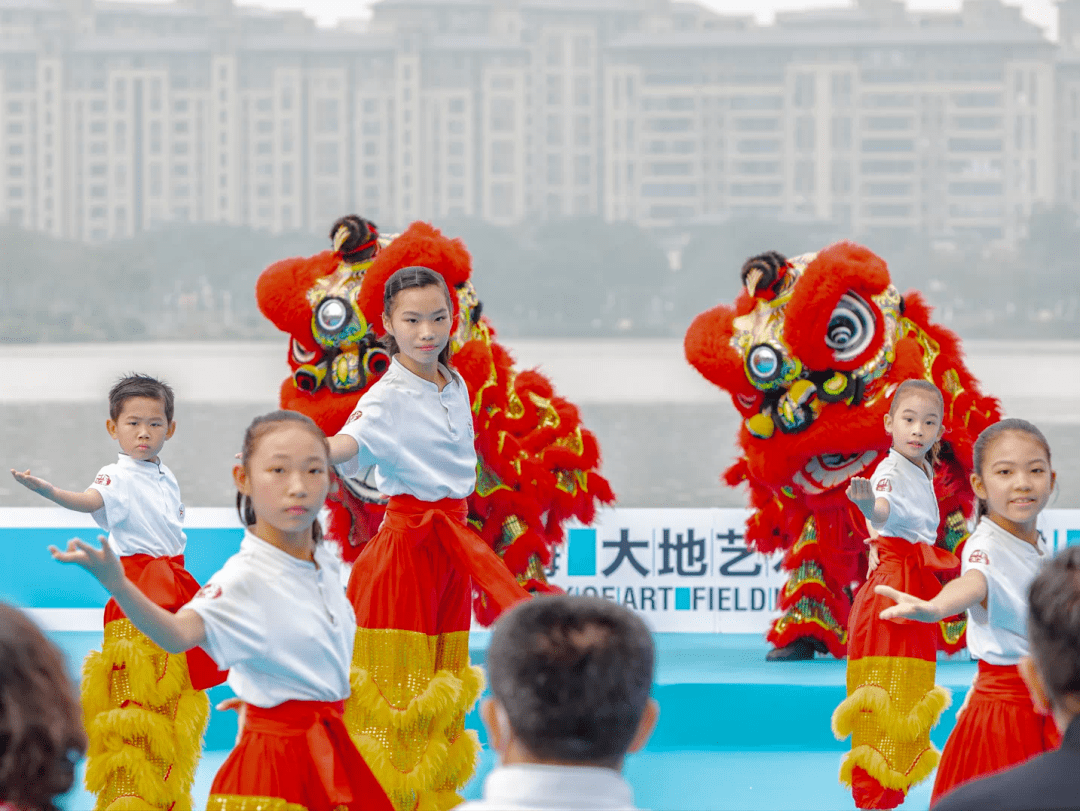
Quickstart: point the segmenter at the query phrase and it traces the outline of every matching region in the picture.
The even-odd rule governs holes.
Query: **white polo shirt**
[[[201,646],[221,669],[229,669],[228,684],[241,700],[259,707],[274,707],[288,700],[341,701],[350,694],[349,674],[356,628],[355,615],[340,581],[341,560],[333,543],[318,543],[313,562],[300,560],[246,531],[238,553],[229,558],[187,605],[205,621],[206,642]]]
[[[931,477],[932,469],[927,461],[925,468],[918,466],[894,449],[890,449],[888,455],[880,462],[871,478],[871,486],[875,498],[885,498],[889,503],[889,515],[883,528],[877,529],[878,535],[901,538],[910,541],[932,544],[936,543],[939,520],[939,509]]]
[[[1049,559],[1047,544],[1040,533],[1036,547],[1013,535],[984,515],[962,549],[961,574],[974,570],[983,573],[987,584],[987,608],[977,605],[968,610],[967,645],[972,656],[995,665],[1015,665],[1030,651],[1027,635],[1028,604],[1028,590],[1039,570]]]
[[[104,466],[98,473],[90,487],[100,493],[104,502],[103,507],[93,512],[92,517],[101,528],[109,533],[108,542],[117,555],[149,554],[158,557],[170,557],[183,554],[187,542],[183,527],[185,510],[176,478],[166,465],[160,462],[141,461],[121,453],[116,463]]]
[[[376,489],[388,496],[408,494],[424,501],[467,497],[475,489],[477,460],[473,434],[474,429],[468,391],[463,378],[440,364],[439,368],[448,382],[440,392],[437,385],[412,373],[395,357],[386,373],[360,399],[341,432],[356,440],[359,450],[354,458],[336,467],[340,475],[354,477],[362,468],[375,466]]]
[[[536,764],[515,764],[494,769],[484,781],[484,798],[465,802],[457,807],[459,811],[635,811],[632,788],[621,774],[612,769],[597,767]]]

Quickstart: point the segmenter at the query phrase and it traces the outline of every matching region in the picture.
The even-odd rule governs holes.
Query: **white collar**
[[[316,570],[316,562],[301,560],[257,536],[251,531],[250,527],[246,527],[244,537],[241,542],[240,551],[246,552],[271,565],[284,570],[294,569],[309,572]],[[320,566],[322,565],[319,552],[323,544],[316,544],[314,555]]]
[[[391,362],[391,370],[395,372],[398,379],[405,383],[406,387],[416,391],[430,390],[437,393],[440,391],[437,385],[433,382],[421,377],[410,370],[395,355]],[[458,377],[440,362],[437,367],[447,381],[447,386],[456,385],[458,381]]]
[[[163,465],[159,454],[157,463],[147,460],[138,460],[125,453],[121,452],[118,455],[118,466],[147,473],[163,473]]]
[[[535,764],[515,764],[496,768],[486,778],[484,788],[484,803],[493,807],[500,807],[499,802],[513,803],[516,807],[547,808],[630,809],[634,808],[632,789],[620,773],[612,769],[600,767]]]
[[[890,446],[890,455],[895,455],[896,458],[916,468],[931,482],[933,475],[933,470],[928,460],[924,459],[922,465],[918,465],[903,454]]]
[[[1035,546],[1022,539],[1000,526],[985,514],[979,520],[979,526],[986,525],[987,530],[997,539],[1013,546],[1018,546],[1023,553],[1045,556],[1048,551],[1045,538],[1039,530],[1038,538]]]

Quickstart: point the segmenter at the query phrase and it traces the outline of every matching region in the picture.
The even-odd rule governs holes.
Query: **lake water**
[[[281,342],[0,345],[0,462],[5,468],[29,469],[66,489],[83,489],[101,466],[115,459],[116,445],[105,432],[106,392],[117,377],[131,370],[162,376],[177,392],[177,432],[161,455],[177,475],[188,506],[230,506],[235,495],[229,472],[244,429],[254,415],[276,408],[278,388],[287,371],[285,338]],[[539,367],[554,383],[558,392],[580,407],[584,424],[598,436],[603,456],[603,473],[611,480],[621,507],[744,506],[743,492],[723,486],[717,477],[733,458],[739,419],[726,395],[706,382],[685,362],[679,340],[633,340],[592,341],[516,340],[509,345],[521,368]],[[1007,414],[1032,420],[1048,435],[1059,480],[1055,507],[1080,507],[1080,340],[1036,342],[967,341],[965,345],[969,364],[987,392],[999,396]],[[46,502],[7,478],[0,480],[0,506],[44,506]]]

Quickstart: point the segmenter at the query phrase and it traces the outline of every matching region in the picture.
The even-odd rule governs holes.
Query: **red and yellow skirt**
[[[84,722],[89,741],[86,780],[87,789],[96,796],[95,811],[131,811],[149,809],[180,811],[193,808],[190,792],[209,714],[209,701],[203,690],[224,681],[228,673],[219,671],[204,651],[198,648],[183,654],[168,654],[135,628],[112,599],[104,612],[104,639],[101,652],[92,651],[84,662],[81,687]],[[161,558],[143,554],[121,557],[126,576],[155,603],[175,613],[199,591],[199,585],[185,569],[183,556]]]
[[[343,702],[322,702],[293,700],[271,708],[246,707],[246,716],[240,740],[214,778],[206,811],[392,811],[392,805],[353,743],[343,721]]]
[[[977,674],[967,705],[960,714],[943,750],[932,794],[932,805],[953,788],[967,781],[1006,769],[1059,746],[1061,738],[1053,719],[1036,711],[1029,692],[1016,665],[994,665],[979,661]]]
[[[352,570],[347,592],[355,610],[358,627],[354,650],[351,695],[346,704],[344,720],[358,748],[398,811],[448,809],[462,801],[457,792],[474,773],[479,744],[475,732],[464,729],[464,717],[483,691],[483,672],[469,664],[468,640],[473,582],[487,594],[492,604],[504,608],[528,596],[492,549],[468,526],[465,500],[424,502],[410,496],[391,497],[381,527],[362,552]]]
[[[927,778],[938,763],[939,754],[929,741],[929,733],[951,701],[948,691],[935,684],[937,625],[904,620],[880,620],[879,613],[896,603],[875,593],[874,586],[887,585],[922,599],[932,599],[942,587],[934,572],[956,571],[960,564],[953,554],[931,545],[882,536],[876,540],[880,563],[856,595],[849,618],[847,697],[836,709],[831,723],[838,739],[852,735],[852,749],[841,762],[840,781],[851,788],[857,808],[891,809],[903,802],[909,787]]]

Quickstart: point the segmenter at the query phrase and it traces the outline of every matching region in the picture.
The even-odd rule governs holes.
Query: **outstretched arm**
[[[922,622],[932,623],[960,613],[986,600],[988,590],[985,576],[977,570],[970,570],[962,576],[951,581],[930,601],[922,600],[888,586],[880,585],[875,587],[875,592],[896,601],[897,605],[884,609],[880,614],[880,619],[909,619]]]
[[[30,470],[22,472],[11,469],[11,473],[17,482],[63,507],[70,510],[87,513],[93,512],[104,506],[104,502],[100,492],[94,489],[89,489],[83,492],[78,492],[61,490],[42,478],[31,475]]]
[[[97,549],[78,538],[70,540],[65,552],[52,545],[49,550],[57,561],[78,564],[94,575],[115,599],[130,621],[154,642],[169,653],[180,653],[203,644],[206,640],[205,628],[202,618],[194,611],[184,608],[175,615],[154,603],[126,578],[121,563],[109,546],[104,536],[98,536],[103,548]]]
[[[890,505],[888,499],[873,496],[870,479],[853,477],[846,492],[847,497],[854,503],[866,518],[873,529],[881,529],[890,515]]]
[[[330,464],[337,465],[346,462],[356,456],[359,451],[359,446],[355,439],[347,434],[339,433],[328,438],[330,453]]]

